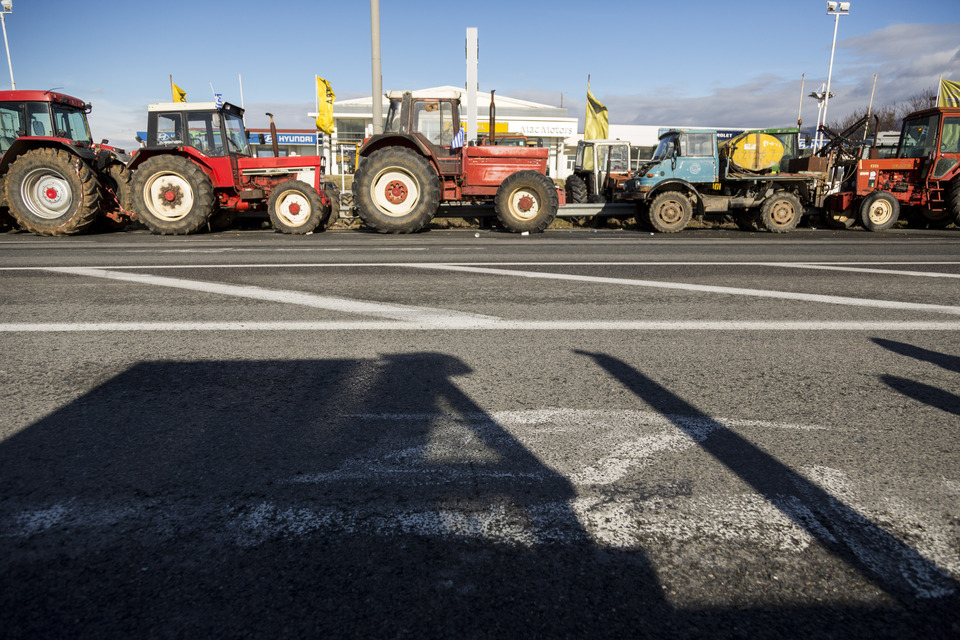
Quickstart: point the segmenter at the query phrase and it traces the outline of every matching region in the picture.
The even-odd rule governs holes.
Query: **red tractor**
[[[93,143],[86,117],[92,106],[74,97],[50,91],[19,91],[0,91],[0,200],[22,229],[41,235],[55,236],[77,234],[91,227],[101,214],[117,223],[127,222],[130,218],[120,205],[127,178],[123,165],[130,159],[123,151],[106,145]]]
[[[285,233],[302,234],[325,228],[335,221],[339,213],[339,202],[336,187],[324,181],[324,160],[321,156],[252,157],[248,135],[243,122],[243,109],[228,103],[174,103],[153,104],[148,107],[147,142],[134,155],[128,167],[132,174],[129,205],[149,229],[160,234],[190,234],[205,228],[224,228],[230,224],[238,211],[267,209],[273,227]]]
[[[413,96],[410,92],[389,92],[390,105],[383,132],[368,139],[358,151],[361,161],[354,177],[353,190],[354,200],[365,223],[382,233],[406,233],[418,231],[434,217],[441,202],[493,202],[499,220],[507,229],[517,232],[535,232],[544,230],[555,218],[560,202],[560,195],[552,180],[546,176],[548,149],[505,145],[454,145],[455,139],[462,138],[459,114],[459,96],[422,98]]]
[[[833,195],[827,203],[828,213],[836,218],[857,216],[865,228],[877,231],[888,228],[896,222],[902,208],[913,225],[945,227],[952,221],[960,227],[960,108],[932,108],[905,117],[896,156],[891,158],[871,158],[858,160],[853,173],[837,194]]]

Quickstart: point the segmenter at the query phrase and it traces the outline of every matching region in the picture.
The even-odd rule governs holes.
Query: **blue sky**
[[[796,123],[802,73],[806,75],[804,95],[826,82],[834,23],[823,0],[624,2],[492,0],[471,4],[429,0],[406,2],[380,1],[383,90],[465,84],[465,28],[478,27],[480,90],[565,107],[582,121],[588,73],[594,94],[607,105],[611,122],[623,124],[696,124],[716,126],[786,126]],[[274,112],[279,128],[312,127],[306,113],[314,109],[314,74],[329,79],[340,100],[371,94],[369,1],[319,2],[313,0],[152,2],[100,0],[14,0],[13,13],[5,19],[18,89],[55,88],[92,102],[91,126],[94,136],[131,148],[136,131],[145,129],[147,103],[170,100],[169,75],[194,100],[212,100],[210,84],[229,101],[240,104],[240,75],[248,126],[267,126],[266,111]],[[839,19],[829,120],[868,105],[874,74],[878,74],[875,104],[892,104],[935,86],[939,75],[960,81],[960,0],[852,0],[850,14]],[[816,100],[803,98],[804,123],[816,121]],[[9,88],[9,74],[2,72],[0,86]]]

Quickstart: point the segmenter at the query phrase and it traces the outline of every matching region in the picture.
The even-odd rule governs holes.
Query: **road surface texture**
[[[960,619],[960,230],[882,232],[801,230],[784,236],[705,229],[666,237],[628,231],[554,231],[532,236],[460,229],[393,237],[346,230],[295,238],[258,230],[164,238],[143,232],[52,239],[19,234],[0,235],[0,394],[0,635],[6,638],[612,637],[837,638],[959,638]]]

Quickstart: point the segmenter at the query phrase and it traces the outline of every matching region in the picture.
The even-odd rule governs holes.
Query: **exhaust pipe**
[[[270,119],[270,129],[272,145],[272,149],[274,157],[279,157],[279,149],[278,140],[277,129],[275,125],[272,113],[265,113]]]
[[[495,127],[496,121],[494,95],[495,90],[491,90],[491,99],[489,109],[489,141],[490,145],[496,145],[496,134]]]

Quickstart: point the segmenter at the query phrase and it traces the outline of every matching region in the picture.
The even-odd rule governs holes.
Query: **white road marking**
[[[881,582],[896,589],[905,584],[919,598],[949,597],[960,571],[960,560],[948,542],[955,533],[942,517],[932,517],[907,500],[892,504],[858,504],[858,481],[837,468],[809,467],[799,470],[806,478],[795,493],[767,498],[753,491],[637,496],[607,481],[623,477],[619,469],[601,483],[570,466],[592,458],[597,470],[603,461],[630,456],[637,460],[679,455],[716,430],[725,428],[822,430],[823,426],[750,420],[673,416],[635,410],[585,410],[555,408],[484,413],[357,414],[341,416],[347,420],[419,421],[429,424],[430,437],[442,442],[424,445],[422,435],[384,436],[379,443],[341,461],[337,470],[280,479],[269,498],[249,500],[214,497],[198,502],[195,498],[141,499],[132,496],[98,500],[67,496],[59,501],[16,508],[0,517],[0,536],[11,542],[42,536],[69,536],[72,544],[93,547],[134,540],[143,545],[169,544],[179,536],[201,537],[249,549],[273,540],[329,534],[458,538],[531,548],[546,543],[592,543],[603,547],[642,551],[663,576],[665,591],[670,585],[669,570],[676,561],[675,544],[694,545],[725,565],[756,560],[767,554],[800,554],[825,542],[847,545]],[[283,490],[283,483],[339,486],[315,493],[331,500],[303,500]],[[487,447],[499,448],[500,458],[484,458],[458,440],[466,429]],[[694,433],[666,447],[648,446],[653,440],[669,439],[678,429]],[[571,456],[556,444],[577,433],[580,454]],[[437,461],[431,446],[462,454],[461,459]],[[827,504],[815,495],[805,500],[804,492],[821,488],[836,500]],[[364,481],[378,488],[367,497]]]
[[[869,273],[874,274],[918,277],[947,278],[960,279],[960,274],[937,272],[911,271],[888,269],[880,269],[826,264],[796,263],[768,263],[768,266],[775,267],[821,270],[826,270],[859,273]]]
[[[304,306],[355,314],[370,315],[429,325],[433,320],[457,318],[463,320],[490,320],[494,317],[448,310],[382,303],[374,303],[351,299],[337,298],[293,291],[272,290],[250,285],[237,285],[162,277],[147,274],[129,273],[96,268],[70,267],[49,267],[46,271],[173,288]]]
[[[417,331],[427,329],[438,331],[636,331],[676,332],[717,331],[776,331],[789,332],[808,331],[865,332],[936,331],[960,331],[960,321],[766,321],[539,321],[505,320],[464,317],[458,318],[426,316],[422,321],[268,321],[192,322],[165,321],[143,322],[49,323],[0,323],[0,333],[43,333],[56,332],[73,333],[96,332],[184,332],[265,331],[269,332],[398,331]]]
[[[752,289],[660,281],[529,271],[481,267],[472,267],[433,263],[421,263],[405,265],[414,268],[497,275],[526,278],[611,284],[710,293],[792,300],[850,306],[903,310],[913,310],[960,315],[960,307],[873,299],[854,298],[828,295]]]

